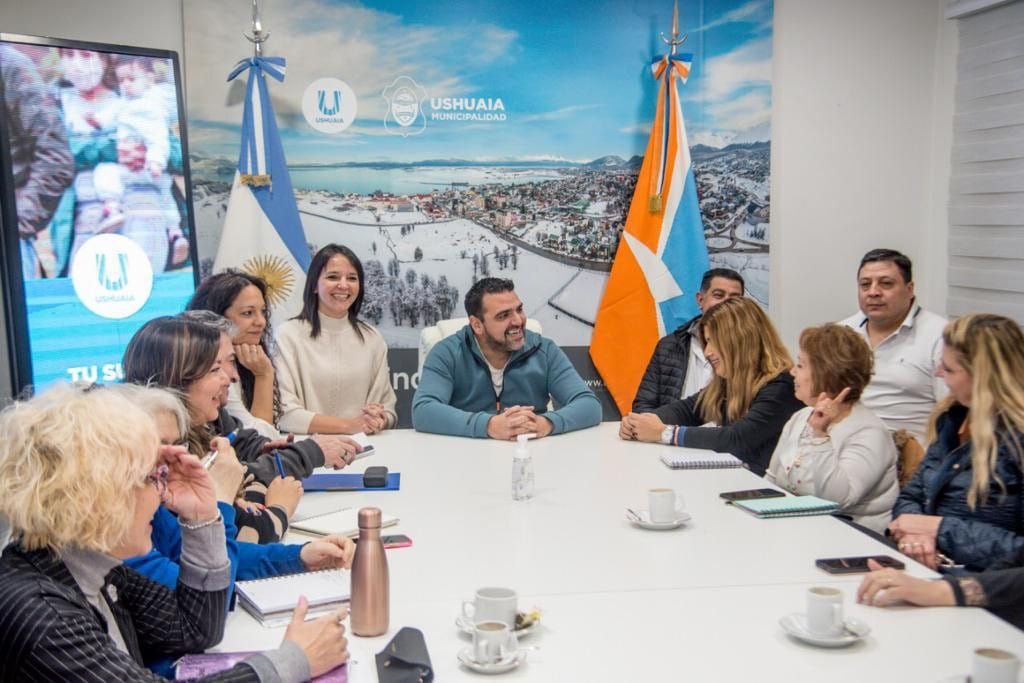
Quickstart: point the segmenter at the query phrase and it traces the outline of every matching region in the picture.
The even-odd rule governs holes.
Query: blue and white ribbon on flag
[[[269,301],[275,322],[295,316],[301,307],[301,289],[311,258],[300,219],[266,82],[266,75],[283,82],[285,74],[285,59],[278,57],[253,57],[239,62],[226,79],[230,82],[245,71],[248,75],[242,123],[240,155],[214,266],[215,273],[232,266],[267,280]]]

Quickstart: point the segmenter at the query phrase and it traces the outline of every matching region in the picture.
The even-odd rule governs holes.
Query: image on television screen
[[[30,383],[39,388],[57,380],[110,382],[121,379],[120,355],[131,336],[150,317],[180,312],[194,288],[192,241],[183,122],[179,120],[181,93],[173,52],[83,48],[77,43],[46,44],[46,39],[19,40],[5,35],[0,40],[0,80],[4,105],[2,113],[7,153],[1,161],[11,168],[2,200],[15,206],[16,223],[8,209],[4,213],[5,246],[16,252],[20,273],[8,266],[6,278],[19,278],[24,292],[24,319],[21,330],[29,339],[14,338],[16,345],[27,344],[31,368]]]

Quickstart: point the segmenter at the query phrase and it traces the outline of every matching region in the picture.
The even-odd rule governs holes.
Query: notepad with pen
[[[734,455],[726,453],[717,453],[705,450],[681,447],[675,447],[665,452],[660,457],[661,461],[671,469],[708,469],[737,468],[743,466],[743,462]]]
[[[810,495],[735,501],[733,505],[761,518],[773,518],[824,515],[832,514],[839,511],[839,505],[833,502]]]

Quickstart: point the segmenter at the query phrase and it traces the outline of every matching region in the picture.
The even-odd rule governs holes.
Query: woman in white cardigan
[[[801,335],[797,361],[791,372],[794,378],[795,396],[808,406],[793,415],[784,427],[765,477],[796,495],[813,495],[839,503],[841,511],[863,526],[881,533],[891,519],[891,511],[898,494],[896,471],[897,452],[889,432],[882,421],[859,401],[863,389],[870,381],[874,355],[861,336],[845,326],[829,324],[819,327],[805,329]]]
[[[276,360],[282,407],[278,425],[282,431],[301,433],[375,433],[396,424],[396,397],[390,382],[386,343],[378,330],[358,318],[365,294],[363,267],[357,256],[345,246],[330,243],[316,253],[309,267],[303,293],[303,308],[299,315],[279,326],[276,337]]]

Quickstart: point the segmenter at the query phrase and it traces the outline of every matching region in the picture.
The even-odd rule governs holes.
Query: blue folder
[[[363,473],[330,473],[314,474],[302,481],[303,486],[305,491],[357,491],[368,490],[372,491],[399,490],[401,473],[397,472],[389,472],[386,485],[381,487],[367,487],[363,485]]]

